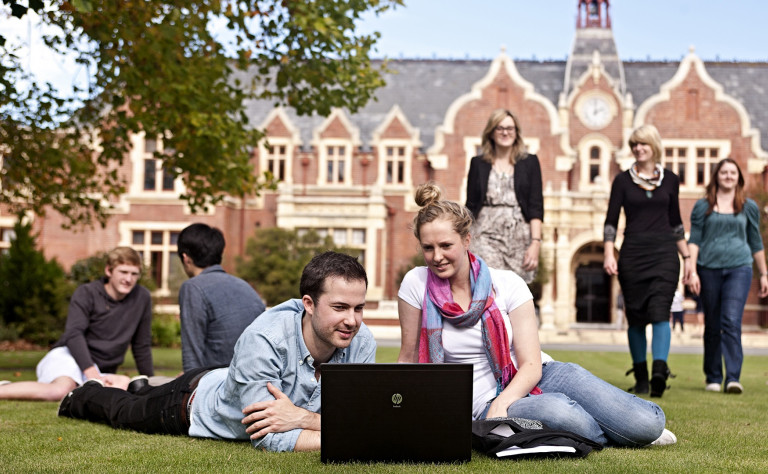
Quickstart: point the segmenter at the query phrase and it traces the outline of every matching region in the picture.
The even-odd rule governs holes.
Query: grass
[[[667,425],[679,438],[675,446],[641,449],[609,449],[592,453],[586,459],[493,460],[475,452],[470,463],[458,465],[403,464],[366,464],[322,465],[319,453],[270,453],[256,450],[246,443],[157,435],[149,435],[112,429],[106,426],[56,417],[57,403],[0,401],[0,471],[5,472],[271,472],[417,472],[508,472],[512,470],[529,473],[574,472],[768,472],[768,452],[765,448],[765,428],[768,424],[768,356],[747,356],[741,378],[746,392],[739,396],[704,392],[700,355],[672,354],[668,363],[677,377],[669,382],[673,387],[658,401],[667,414]],[[630,364],[628,353],[552,351],[551,355],[559,360],[576,362],[621,388],[629,387],[633,382],[623,374]],[[34,369],[43,352],[0,352],[0,379],[21,380],[35,379]],[[155,349],[154,354],[158,374],[173,375],[180,371],[180,351],[167,349]],[[391,362],[396,358],[397,348],[379,348],[378,362]],[[136,373],[132,360],[127,360],[124,372],[131,376]]]

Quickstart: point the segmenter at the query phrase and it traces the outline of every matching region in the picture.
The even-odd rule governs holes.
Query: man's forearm
[[[321,415],[307,410],[306,411],[307,414],[301,425],[304,430],[320,431],[321,427]]]
[[[302,431],[297,439],[294,449],[295,452],[308,451],[315,451],[320,450],[321,442],[320,430],[312,430],[306,429]]]

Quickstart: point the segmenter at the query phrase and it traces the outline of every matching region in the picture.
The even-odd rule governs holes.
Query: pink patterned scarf
[[[497,383],[497,395],[507,386],[517,371],[512,362],[510,354],[509,340],[502,316],[494,300],[490,271],[482,259],[468,252],[471,269],[470,278],[472,293],[472,301],[466,313],[453,299],[449,282],[436,276],[432,271],[428,270],[427,286],[422,307],[422,320],[419,349],[419,362],[444,363],[444,351],[442,343],[442,334],[443,320],[459,328],[467,328],[475,326],[481,319],[483,344],[492,371]],[[536,395],[542,392],[537,386],[530,393]]]

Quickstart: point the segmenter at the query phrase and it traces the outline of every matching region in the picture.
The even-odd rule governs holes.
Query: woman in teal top
[[[691,215],[691,230],[688,244],[691,257],[697,264],[688,279],[689,287],[694,294],[700,294],[705,317],[703,370],[706,376],[706,390],[719,392],[723,384],[723,360],[725,364],[725,392],[739,394],[744,390],[739,381],[743,357],[741,342],[741,327],[744,308],[752,280],[752,264],[753,258],[760,273],[760,297],[768,296],[768,274],[759,226],[760,212],[756,203],[744,196],[744,178],[738,165],[732,158],[725,158],[714,167],[712,179],[706,189],[706,197],[696,202]]]

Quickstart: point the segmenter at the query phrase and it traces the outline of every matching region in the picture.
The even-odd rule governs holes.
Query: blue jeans
[[[539,395],[528,396],[514,402],[508,409],[508,416],[540,420],[550,428],[570,431],[606,446],[611,445],[618,446],[639,447],[648,445],[660,436],[665,426],[666,420],[663,410],[656,404],[621,390],[597,377],[577,364],[553,361],[542,366],[542,377],[538,385],[544,393]]]
[[[752,281],[752,266],[744,266],[727,269],[709,269],[698,265],[697,270],[701,284],[701,299],[705,318],[704,341],[704,358],[703,367],[707,383],[723,383],[723,360],[726,367],[725,382],[739,381],[743,358],[741,339],[741,328],[744,308]]]

